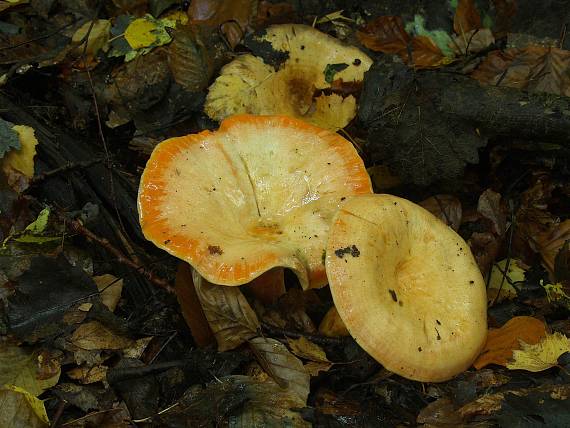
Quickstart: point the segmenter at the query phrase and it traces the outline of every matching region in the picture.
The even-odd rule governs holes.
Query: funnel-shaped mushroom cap
[[[335,131],[347,125],[356,115],[356,100],[353,95],[344,96],[323,90],[330,90],[332,81],[340,79],[344,82],[362,82],[365,73],[372,64],[372,60],[357,48],[345,45],[338,40],[309,26],[294,24],[270,26],[258,41],[270,45],[276,52],[287,55],[287,60],[276,70],[261,59],[252,55],[242,55],[224,67],[216,81],[210,86],[205,105],[205,112],[213,119],[220,120],[237,113],[270,114],[282,114],[302,119],[316,125]]]
[[[350,142],[333,133],[295,119],[279,116],[260,116],[240,115],[225,120],[217,132],[205,132],[164,141],[155,148],[142,175],[139,193],[139,213],[143,234],[159,247],[191,264],[204,278],[213,283],[227,285],[245,284],[273,267],[287,267],[295,272],[303,287],[324,285],[326,281],[323,256],[330,222],[342,199],[353,194],[371,193],[371,184],[363,163]]]
[[[391,371],[414,380],[435,382],[447,380],[468,368],[477,356],[486,340],[486,295],[484,281],[467,244],[454,231],[423,208],[409,201],[389,195],[366,195],[347,199],[333,219],[327,245],[326,270],[335,304],[350,333],[364,350]]]

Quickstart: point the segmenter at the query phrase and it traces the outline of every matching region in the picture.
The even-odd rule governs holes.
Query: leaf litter
[[[566,136],[569,131],[568,37],[561,37],[564,13],[529,12],[523,2],[432,2],[420,10],[388,3],[381,8],[367,1],[353,4],[247,1],[140,2],[135,5],[116,0],[94,10],[78,1],[52,7],[41,2],[1,2],[0,7],[0,167],[0,391],[2,406],[1,426],[127,426],[135,421],[162,426],[304,426],[399,425],[452,426],[480,424],[510,425],[539,419],[549,426],[567,426],[570,277],[568,266],[570,194]],[[142,239],[136,217],[137,182],[153,146],[168,138],[217,128],[217,117],[204,104],[215,96],[219,111],[236,111],[254,97],[257,110],[260,105],[307,119],[327,111],[320,124],[338,131],[358,147],[377,191],[394,193],[417,202],[466,239],[487,281],[489,337],[473,367],[444,384],[418,384],[387,372],[350,338],[327,288],[302,291],[290,272],[281,270],[239,288],[210,284]],[[311,43],[321,34],[370,58],[367,74],[361,57],[333,61],[322,56],[323,49],[289,39],[286,49],[266,34],[273,25],[312,27]],[[315,71],[288,74],[287,67],[308,59],[319,64]],[[267,90],[266,76],[285,75],[280,91]],[[221,78],[233,63],[245,67],[235,81]],[[302,86],[290,81],[310,74],[318,78]],[[218,94],[209,95],[218,79],[228,85]],[[364,77],[351,82],[345,73],[359,69]]]

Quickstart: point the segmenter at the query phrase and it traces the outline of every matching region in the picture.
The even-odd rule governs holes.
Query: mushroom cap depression
[[[485,283],[468,246],[460,236],[426,210],[410,201],[389,195],[364,195],[348,199],[342,204],[331,225],[326,256],[326,270],[335,305],[348,330],[362,348],[389,370],[410,379],[429,382],[437,382],[447,380],[468,368],[478,355],[485,343],[487,331]]]
[[[288,55],[287,59],[276,69],[259,58],[250,54],[242,55],[222,68],[220,75],[210,87],[205,104],[205,110],[209,117],[219,121],[236,113],[269,114],[282,114],[302,119],[312,124],[336,131],[344,127],[356,116],[356,100],[354,96],[322,92],[331,88],[330,76],[328,81],[324,71],[331,67],[337,70],[332,77],[333,81],[340,79],[346,83],[361,82],[373,61],[359,49],[344,44],[338,40],[309,26],[294,24],[272,25],[257,41],[268,43],[275,52]]]
[[[140,223],[145,237],[173,255],[190,263],[204,278],[213,283],[227,285],[242,285],[274,267],[292,268],[304,288],[321,286],[327,283],[324,265],[324,253],[330,222],[342,199],[352,195],[372,192],[370,180],[363,163],[351,143],[334,133],[289,117],[238,115],[225,120],[216,132],[205,132],[166,140],[155,148],[142,175],[138,199]]]

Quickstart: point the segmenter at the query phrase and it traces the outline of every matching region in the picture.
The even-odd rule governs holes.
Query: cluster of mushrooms
[[[220,129],[166,140],[155,148],[142,175],[139,193],[139,215],[144,236],[159,247],[187,262],[207,281],[222,286],[237,286],[246,284],[275,268],[287,268],[295,273],[303,290],[329,285],[336,309],[351,335],[363,349],[390,371],[413,380],[435,382],[447,380],[469,368],[487,339],[485,283],[467,244],[453,230],[420,206],[395,196],[375,194],[363,162],[351,143],[323,125],[319,108],[308,107],[308,119],[319,127],[298,118],[303,113],[290,107],[288,116],[265,111],[254,115],[232,110],[220,115]],[[352,63],[369,67],[370,60],[360,53],[360,60]]]

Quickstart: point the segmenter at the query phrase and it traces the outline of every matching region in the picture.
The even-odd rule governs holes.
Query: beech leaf
[[[563,354],[570,351],[570,339],[561,333],[555,332],[554,334],[548,335],[539,342],[535,344],[521,343],[522,349],[513,352],[513,361],[505,366],[511,370],[518,369],[534,372],[542,371],[557,365],[559,357]]]
[[[197,294],[211,329],[215,336],[218,344],[218,350],[221,352],[233,349],[255,336],[260,326],[258,318],[238,287],[231,287],[213,284],[207,281],[193,269],[192,275]]]

